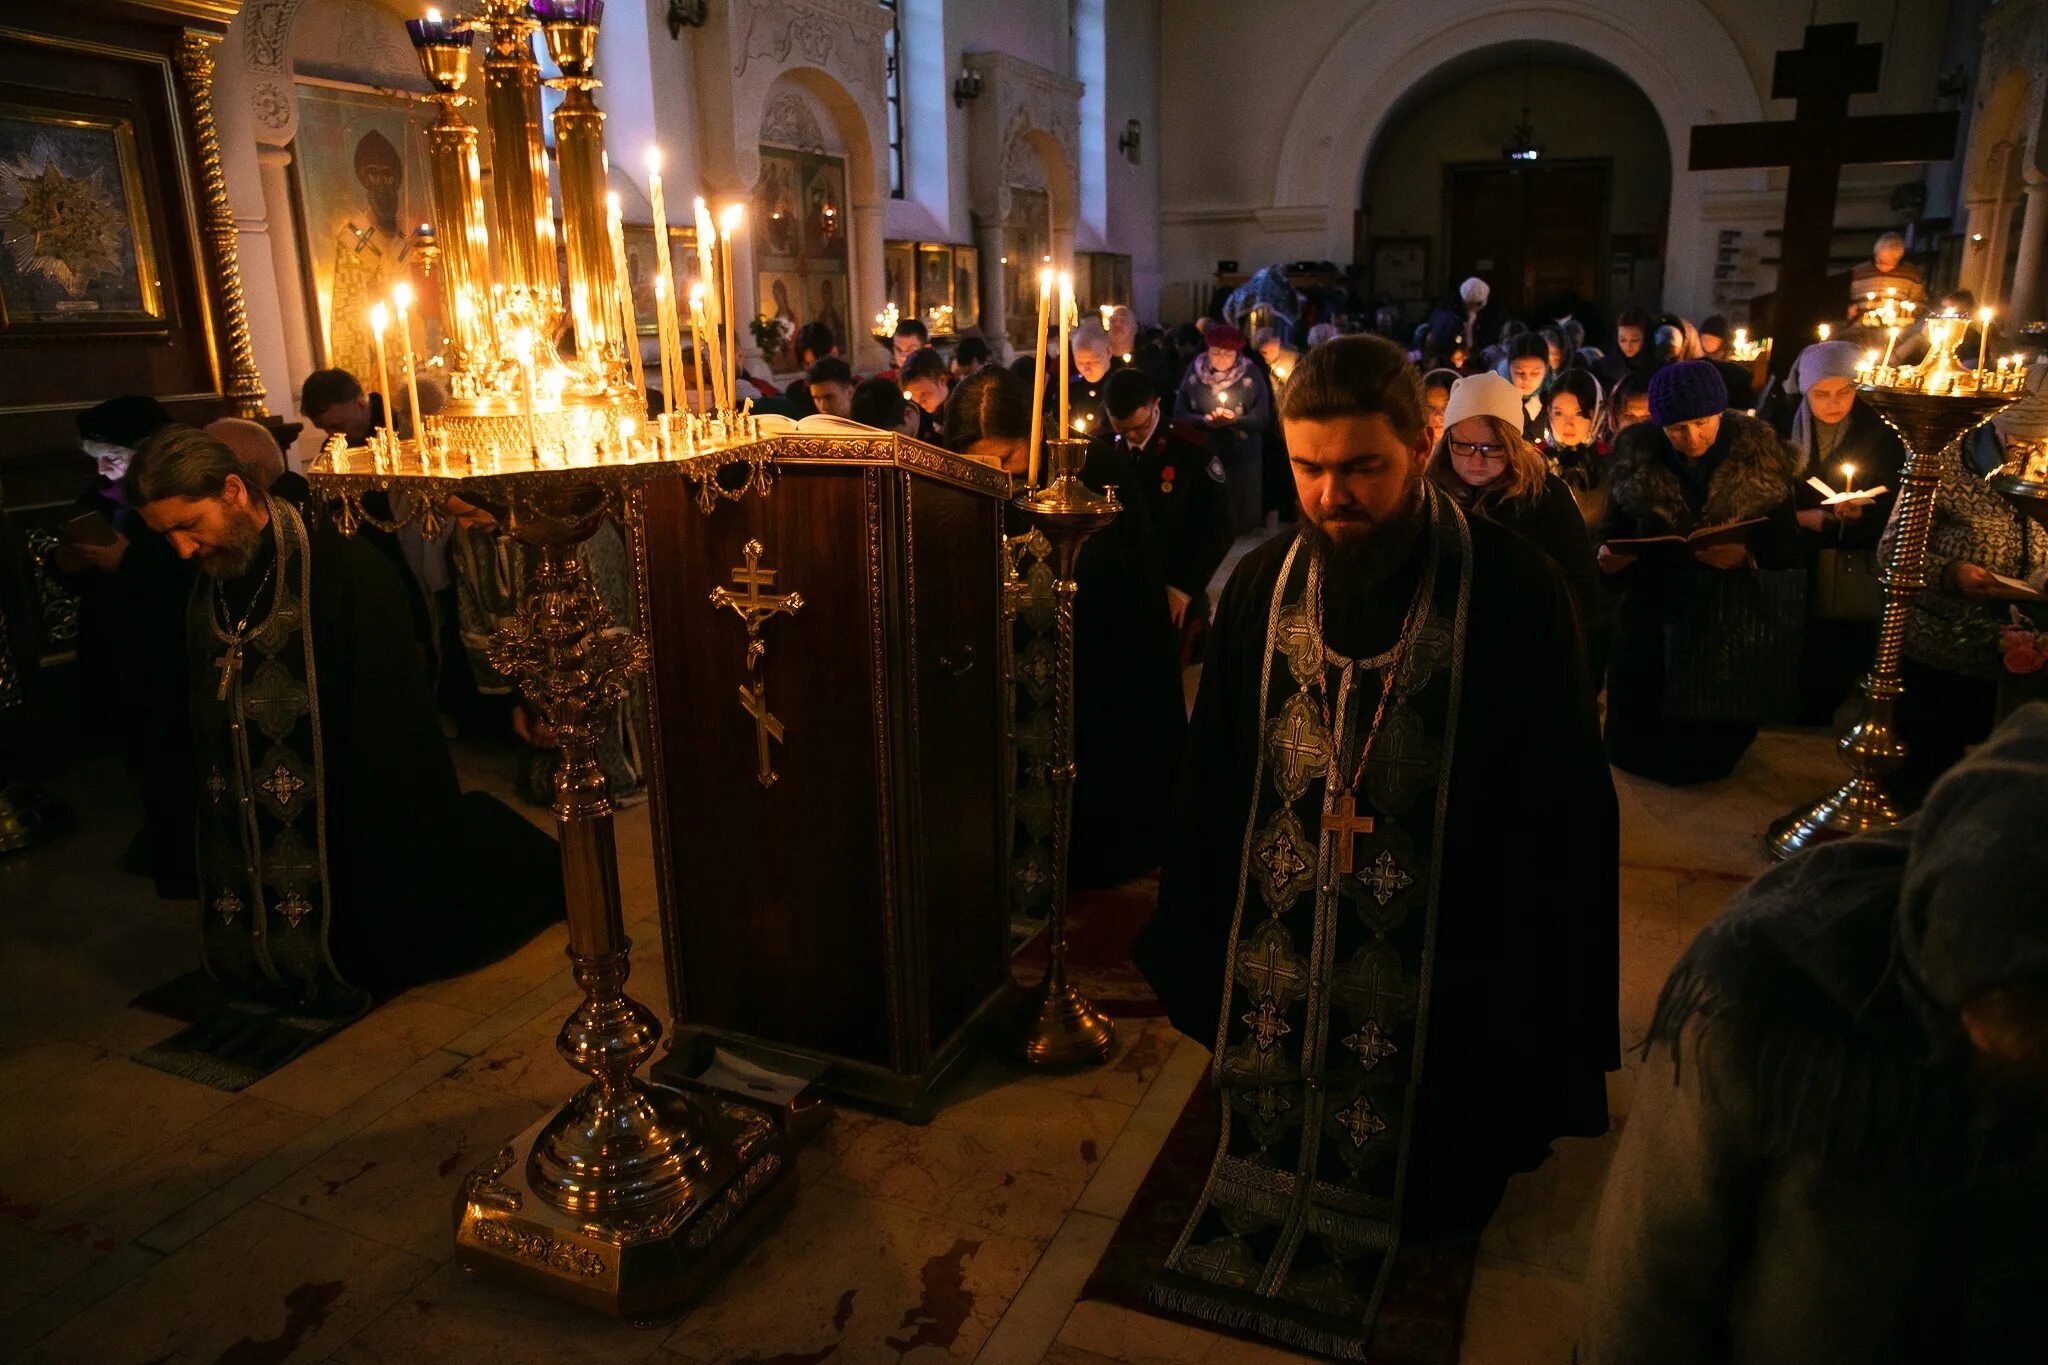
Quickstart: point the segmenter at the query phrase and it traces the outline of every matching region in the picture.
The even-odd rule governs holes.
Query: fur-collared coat
[[[1686,628],[1696,596],[1719,586],[1717,574],[1803,569],[1804,559],[1795,515],[1794,487],[1799,455],[1763,422],[1732,410],[1722,415],[1721,456],[1698,514],[1689,507],[1667,438],[1659,427],[1645,422],[1620,433],[1607,468],[1607,506],[1597,540],[1689,533],[1699,528],[1762,517],[1744,536],[1750,558],[1748,569],[1716,570],[1684,555],[1646,559],[1608,577],[1609,590],[1619,593],[1612,650],[1609,723],[1610,748],[1629,729],[1655,727],[1664,710],[1666,661],[1687,642],[1672,638]],[[1737,630],[1743,627],[1724,613],[1719,619]]]

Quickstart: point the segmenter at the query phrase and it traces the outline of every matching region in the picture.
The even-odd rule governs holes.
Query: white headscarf
[[[1835,340],[1809,345],[1803,349],[1795,362],[1794,373],[1797,389],[1803,395],[1808,395],[1814,384],[1830,378],[1854,378],[1864,350],[1851,341]],[[1804,396],[1791,424],[1790,441],[1811,460],[1815,456],[1816,437],[1809,399]]]

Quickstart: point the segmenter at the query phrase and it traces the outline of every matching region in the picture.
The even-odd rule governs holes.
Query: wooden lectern
[[[931,1095],[1010,996],[1004,855],[1006,766],[1001,515],[1009,481],[999,471],[897,435],[779,436],[768,458],[725,466],[716,479],[666,478],[646,487],[643,530],[655,851],[675,1041],[653,1073],[672,1082],[699,1071],[714,1044],[774,1068],[778,1057],[823,1065],[827,1091],[919,1119],[929,1116]]]

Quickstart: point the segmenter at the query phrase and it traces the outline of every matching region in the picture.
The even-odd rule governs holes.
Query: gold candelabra
[[[1766,835],[1767,851],[1780,860],[1815,844],[1895,825],[1902,817],[1884,782],[1906,758],[1906,748],[1895,727],[1895,704],[1904,691],[1899,668],[1908,614],[1915,596],[1926,588],[1927,551],[1942,460],[1962,436],[2016,400],[2024,390],[2025,370],[2002,361],[1996,370],[1958,368],[1956,353],[1963,340],[1967,320],[1952,314],[1928,319],[1929,353],[1919,366],[1897,366],[1868,357],[1858,373],[1861,397],[1898,433],[1909,452],[1894,513],[1898,526],[1880,579],[1884,595],[1875,660],[1861,684],[1863,698],[1857,718],[1837,745],[1851,776],[1839,789],[1775,821]]]
[[[1106,1062],[1114,1043],[1114,1027],[1108,1017],[1073,986],[1067,977],[1065,921],[1074,780],[1074,628],[1075,568],[1081,546],[1089,536],[1109,525],[1121,511],[1114,494],[1098,495],[1078,478],[1078,466],[1090,442],[1080,439],[1046,439],[1052,453],[1053,478],[1046,487],[1021,494],[1015,503],[1053,548],[1055,660],[1049,782],[1052,790],[1051,860],[1046,969],[1042,981],[1025,1002],[1017,1048],[1024,1062],[1033,1067],[1062,1068]]]
[[[612,627],[580,564],[579,549],[608,515],[632,523],[641,482],[678,469],[706,484],[735,467],[762,478],[768,453],[747,404],[649,417],[633,361],[637,343],[604,189],[603,117],[592,97],[600,0],[485,0],[475,19],[448,22],[433,12],[407,26],[442,109],[428,140],[439,281],[449,320],[445,407],[415,419],[412,438],[381,430],[364,449],[333,440],[310,471],[315,492],[333,499],[345,531],[370,516],[363,494],[378,489],[409,492],[400,512],[433,531],[451,495],[489,508],[536,552],[536,570],[519,614],[491,644],[494,663],[518,679],[559,748],[554,807],[568,910],[569,953],[584,999],[559,1033],[558,1050],[589,1083],[464,1181],[456,1205],[457,1260],[624,1317],[654,1314],[685,1301],[736,1257],[732,1247],[790,1196],[787,1146],[766,1114],[741,1104],[710,1103],[635,1076],[662,1034],[657,1016],[626,993],[632,946],[624,931],[611,798],[593,754],[600,722],[647,659],[644,643]],[[531,36],[537,28],[562,72],[563,103],[554,114],[567,278],[558,275]],[[492,231],[478,172],[478,132],[462,116],[474,34],[486,37],[484,112],[492,140],[498,278],[492,277]],[[396,299],[405,375],[415,372],[404,294]]]

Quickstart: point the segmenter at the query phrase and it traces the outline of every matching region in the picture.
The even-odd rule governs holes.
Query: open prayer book
[[[1886,486],[1880,485],[1872,488],[1838,492],[1817,477],[1809,477],[1806,483],[1823,496],[1822,506],[1833,506],[1846,503],[1872,501],[1889,491]]]
[[[785,435],[795,432],[835,435],[873,435],[877,429],[852,420],[821,413],[814,413],[799,419],[793,419],[781,414],[760,414],[758,418],[763,435]]]
[[[1997,595],[2001,597],[2032,601],[2044,600],[2044,594],[2024,581],[1994,572],[1990,575],[2001,590]]]
[[[1742,541],[1747,528],[1763,523],[1767,519],[1759,517],[1695,529],[1688,535],[1669,534],[1656,536],[1610,539],[1604,543],[1612,552],[1639,556],[1660,551],[1666,546],[1689,553],[1699,549]]]

